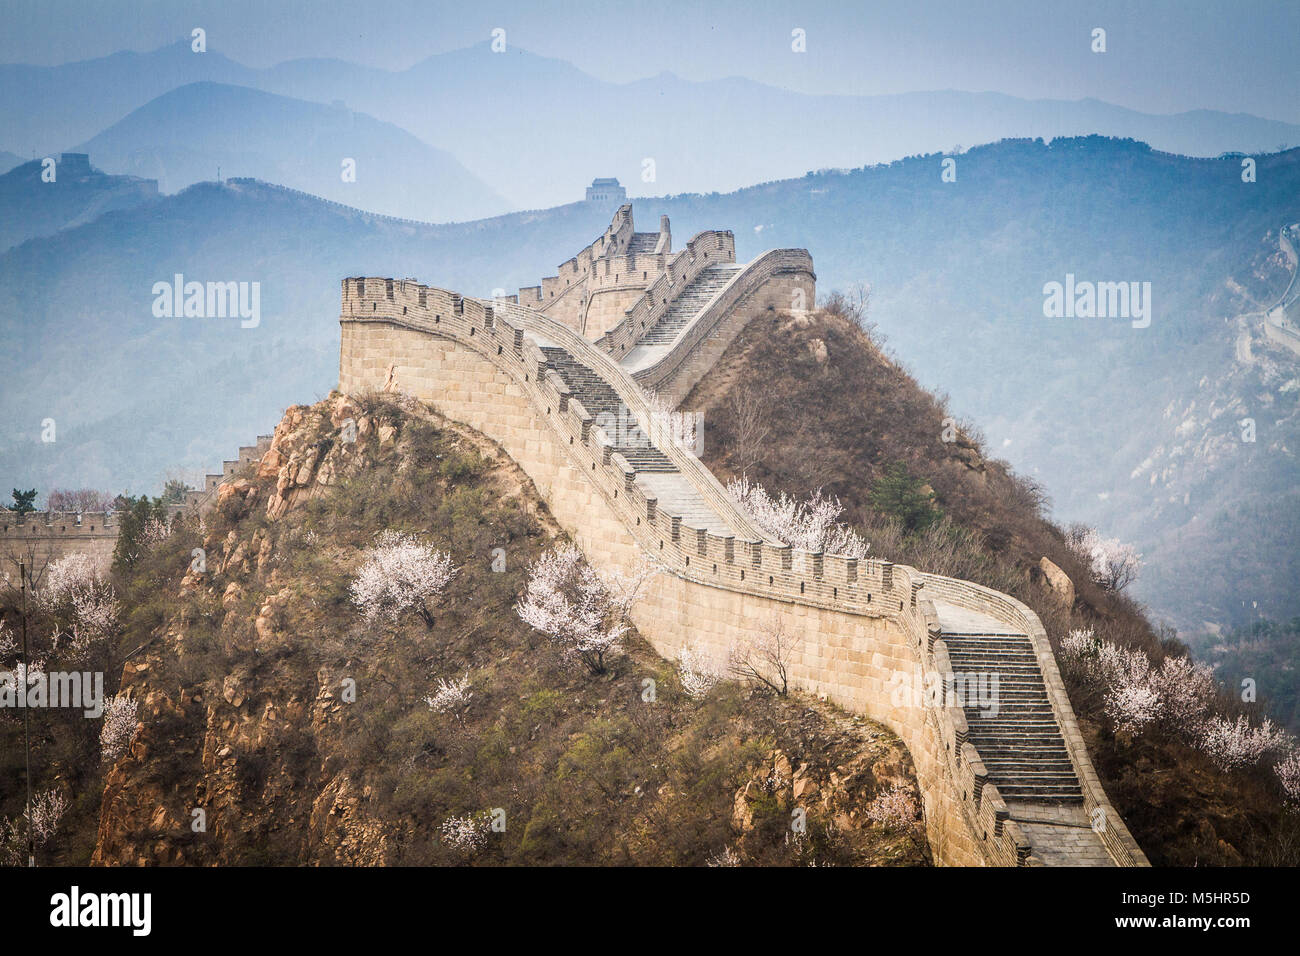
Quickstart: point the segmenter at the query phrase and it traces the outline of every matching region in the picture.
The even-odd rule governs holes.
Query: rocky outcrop
[[[1066,609],[1073,607],[1076,595],[1074,585],[1068,575],[1057,565],[1044,555],[1040,559],[1038,568],[1042,579],[1054,595]]]
[[[139,701],[139,730],[129,750],[108,771],[92,864],[137,865],[321,862],[354,865],[386,863],[395,824],[370,815],[368,786],[326,769],[327,757],[341,746],[342,707],[337,676],[311,666],[290,620],[295,591],[279,568],[271,527],[240,523],[261,508],[269,521],[278,522],[344,474],[354,474],[374,463],[374,448],[391,451],[396,427],[379,424],[342,398],[330,405],[288,408],[263,456],[248,476],[221,482],[202,545],[204,561],[192,563],[176,587],[176,605],[182,608],[140,656],[124,665],[120,693]],[[235,659],[269,663],[239,663],[214,686],[196,679],[208,671],[202,659],[213,651],[197,637],[210,631],[212,644],[235,650]],[[347,418],[355,418],[359,442],[331,441]],[[377,446],[363,439],[382,429],[388,438]],[[207,619],[194,616],[195,603],[209,609]],[[249,845],[256,840],[266,845],[264,853]]]

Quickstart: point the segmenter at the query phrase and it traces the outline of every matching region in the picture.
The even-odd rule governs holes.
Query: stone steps
[[[670,304],[667,313],[638,340],[638,345],[663,345],[671,342],[677,335],[708,303],[713,297],[742,267],[737,265],[720,265],[705,268],[682,291]]]
[[[961,701],[968,725],[968,739],[980,754],[990,780],[1006,800],[1020,800],[1052,804],[1083,804],[1082,791],[1055,717],[1033,646],[1027,635],[1002,633],[992,626],[986,631],[971,626],[978,621],[963,620],[959,629],[944,628],[943,637],[954,674],[997,675],[996,715],[987,715],[978,705],[980,701]],[[986,681],[978,685],[981,692],[990,689]]]
[[[614,450],[623,455],[637,472],[678,472],[677,468],[668,457],[651,443],[614,389],[602,378],[590,369],[574,360],[567,350],[553,346],[545,346],[541,348],[548,361],[548,365],[558,373],[570,390],[572,394],[606,431],[614,444]]]
[[[624,254],[631,255],[650,254],[654,253],[660,237],[659,233],[634,233]]]
[[[637,474],[636,480],[647,497],[655,497],[659,511],[679,516],[685,524],[722,534],[733,533],[731,529],[669,458],[653,444],[630,413],[615,390],[598,374],[575,360],[566,349],[554,346],[541,346],[549,367],[555,370],[569,388],[574,398],[603,425],[617,452],[625,458]]]

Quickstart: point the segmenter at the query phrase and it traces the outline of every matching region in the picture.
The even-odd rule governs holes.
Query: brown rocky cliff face
[[[174,699],[151,684],[148,662],[128,667],[122,688],[140,699],[143,730],[129,751],[108,773],[93,865],[229,864],[255,862],[323,862],[364,865],[384,862],[388,827],[366,818],[364,787],[359,793],[347,774],[329,775],[322,770],[319,754],[337,742],[338,699],[322,686],[318,693],[286,673],[261,682],[252,697],[238,675],[231,675],[216,701],[184,688]],[[248,858],[246,840],[231,841],[236,833],[263,841],[277,852],[261,860]],[[154,763],[161,760],[178,768],[180,781],[170,784],[156,778]],[[291,771],[285,752],[308,741],[310,755],[296,757]],[[199,832],[195,810],[202,810],[204,832]]]
[[[320,862],[367,865],[385,862],[389,826],[366,817],[367,787],[324,769],[324,757],[339,745],[340,681],[326,671],[312,672],[290,658],[294,638],[283,629],[283,612],[289,596],[272,564],[270,534],[259,528],[248,539],[232,528],[224,537],[210,532],[203,541],[209,568],[185,573],[178,593],[211,591],[214,572],[229,578],[212,619],[221,640],[250,644],[259,661],[255,677],[243,666],[223,678],[219,694],[205,693],[201,686],[178,686],[162,662],[185,657],[186,620],[174,620],[144,655],[124,667],[121,691],[139,701],[140,731],[129,751],[108,771],[93,864],[147,865],[257,862],[255,844],[263,844],[267,862]],[[216,507],[225,515],[248,514],[264,500],[267,518],[279,520],[337,479],[370,465],[365,437],[379,431],[381,448],[391,447],[397,431],[364,415],[348,399],[337,399],[324,416],[322,408],[290,407],[276,429],[272,445],[252,475],[222,485]],[[357,423],[357,443],[330,441],[336,427],[350,417]],[[248,592],[265,591],[265,603],[254,602],[249,622]]]

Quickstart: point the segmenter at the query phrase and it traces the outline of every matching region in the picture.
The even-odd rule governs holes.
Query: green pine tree
[[[929,494],[924,490],[925,482],[911,475],[903,463],[895,463],[874,483],[870,493],[870,501],[873,507],[882,513],[900,521],[908,533],[920,533],[942,518],[942,512],[933,503]]]
[[[21,514],[27,514],[35,511],[35,500],[37,492],[34,488],[26,491],[22,491],[16,488],[11,491],[14,503],[9,510]]]

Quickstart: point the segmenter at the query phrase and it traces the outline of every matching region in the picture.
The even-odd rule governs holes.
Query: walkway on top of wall
[[[1117,866],[1101,838],[1094,830],[1087,814],[1082,806],[1048,806],[1028,802],[1006,801],[1010,814],[1009,819],[1017,822],[1032,845],[1034,854],[1045,866],[1065,866],[1112,867]]]
[[[935,598],[933,603],[941,625],[945,633],[968,634],[1007,635],[1024,634],[1018,631],[986,614],[956,606]]]
[[[612,387],[597,373],[576,360],[563,348],[547,343],[543,336],[530,332],[547,358],[549,367],[560,376],[573,395],[613,439],[613,450],[624,457],[635,470],[635,480],[647,497],[656,499],[660,508],[680,518],[685,524],[722,535],[739,533],[704,498],[695,486],[653,443],[640,422],[630,419],[628,410]]]
[[[656,363],[667,355],[681,330],[691,323],[713,300],[731,280],[745,270],[746,265],[726,264],[705,268],[676,298],[667,312],[656,325],[644,333],[633,348],[618,362],[631,374]]]

